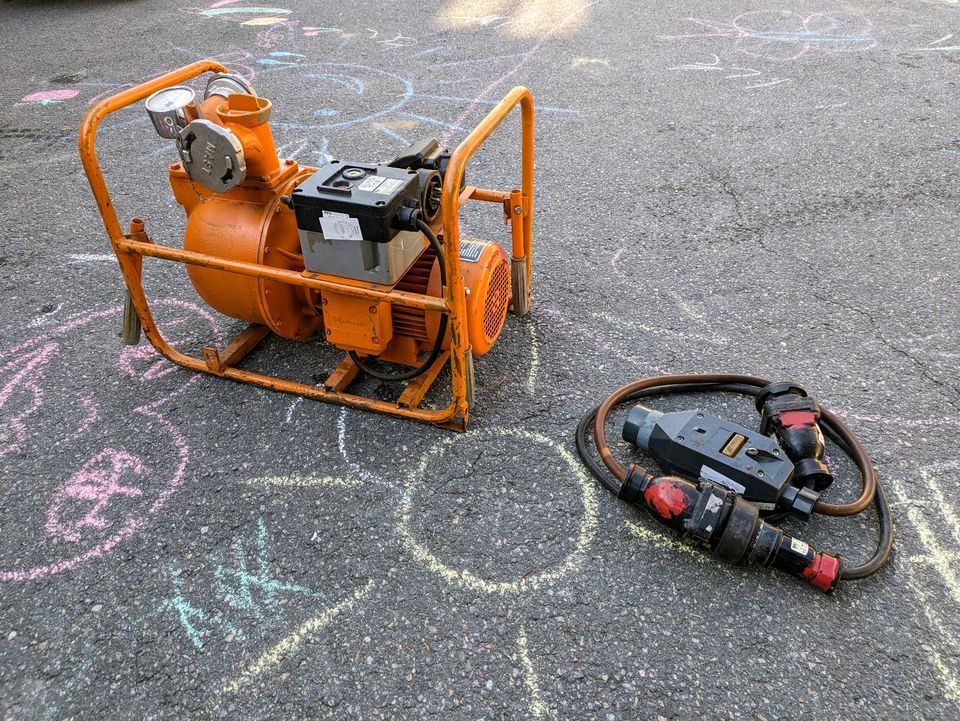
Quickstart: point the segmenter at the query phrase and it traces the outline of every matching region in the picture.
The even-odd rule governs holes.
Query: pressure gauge
[[[189,87],[181,85],[170,87],[160,90],[149,96],[145,102],[145,106],[156,130],[161,137],[172,139],[177,138],[179,132],[188,122],[185,113],[185,108],[195,100],[195,92]]]

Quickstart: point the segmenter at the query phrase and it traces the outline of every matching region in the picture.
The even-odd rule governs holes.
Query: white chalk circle
[[[554,441],[540,434],[520,429],[504,428],[490,428],[446,437],[423,456],[405,485],[398,513],[397,531],[403,545],[416,560],[451,585],[487,594],[506,594],[527,592],[557,581],[581,570],[589,546],[595,534],[598,522],[596,489],[594,484],[571,453]],[[480,439],[489,436],[503,438],[516,438],[527,444],[538,444],[561,458],[577,485],[581,499],[582,513],[578,531],[571,550],[559,562],[518,579],[507,581],[487,580],[466,569],[457,569],[444,562],[415,535],[411,527],[411,518],[415,493],[425,479],[429,464],[443,456],[454,444],[463,440]],[[565,479],[561,477],[556,482],[563,483]]]

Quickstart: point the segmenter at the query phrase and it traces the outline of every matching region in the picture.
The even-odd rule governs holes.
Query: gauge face
[[[195,99],[195,93],[191,88],[184,86],[177,86],[164,89],[155,93],[147,99],[146,104],[148,111],[157,112],[167,112],[182,108]]]

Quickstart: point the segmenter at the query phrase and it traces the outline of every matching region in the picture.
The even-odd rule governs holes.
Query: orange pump
[[[523,316],[530,308],[533,160],[533,107],[529,90],[516,87],[451,154],[432,140],[410,148],[389,164],[333,163],[318,170],[278,156],[269,123],[274,108],[242,79],[213,61],[202,61],[103,100],[87,113],[80,134],[80,154],[129,290],[124,339],[137,343],[141,329],[160,352],[184,367],[299,395],[464,429],[473,403],[473,358],[489,351],[501,333],[509,307]],[[147,236],[143,221],[134,219],[127,234],[120,229],[94,150],[95,129],[107,114],[143,99],[160,135],[176,141],[181,160],[168,168],[173,195],[188,215],[182,249],[156,244]],[[218,311],[251,324],[225,349],[205,348],[202,358],[191,358],[170,347],[154,324],[141,282],[143,256],[183,262],[194,287],[204,301]],[[237,367],[240,361],[270,332],[290,340],[305,340],[320,334],[347,354],[321,386],[312,386]],[[522,109],[521,190],[497,191],[462,185],[467,160],[517,104]],[[459,238],[459,208],[469,199],[497,203],[511,229],[510,258],[497,243]],[[352,394],[347,389],[361,372],[380,378],[408,381],[393,402]],[[450,367],[451,403],[441,410],[418,407],[444,367]],[[214,71],[201,101],[187,85],[176,85],[207,71]],[[389,372],[383,362],[400,366],[400,372]]]

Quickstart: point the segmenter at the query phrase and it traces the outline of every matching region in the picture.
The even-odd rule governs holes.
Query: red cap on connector
[[[835,586],[840,577],[841,567],[841,559],[822,553],[817,553],[812,564],[804,570],[803,576],[809,583],[828,594]]]

